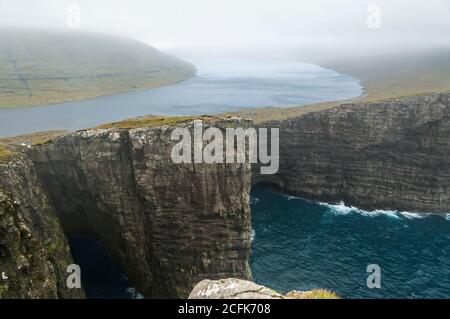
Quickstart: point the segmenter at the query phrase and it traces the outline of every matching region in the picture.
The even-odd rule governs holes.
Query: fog
[[[302,56],[308,59],[317,59],[322,56],[337,55],[360,55],[443,46],[449,45],[450,23],[450,0],[380,0],[376,1],[354,0],[192,0],[0,0],[0,26],[67,30],[71,28],[113,34],[137,39],[167,51],[188,55],[247,55]],[[74,9],[79,8],[79,20],[73,25],[73,16],[78,14]]]

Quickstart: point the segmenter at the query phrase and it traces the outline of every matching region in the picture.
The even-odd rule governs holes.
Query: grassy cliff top
[[[115,128],[126,129],[130,129],[142,127],[149,127],[165,125],[174,125],[195,120],[197,119],[202,120],[209,120],[215,117],[204,115],[206,116],[145,116],[116,122],[108,123],[101,125],[95,128],[104,129]]]
[[[7,159],[13,154],[4,147],[5,146],[0,145],[0,163],[1,163]]]
[[[237,119],[247,121],[249,120],[232,117],[223,117],[206,115],[190,116],[154,116],[150,115],[136,118],[128,119],[121,121],[103,124],[97,127],[87,129],[85,130],[106,129],[123,129],[146,128],[156,127],[165,125],[170,126],[174,126],[179,125],[196,120],[201,120],[205,122],[226,121],[231,121],[230,123]],[[57,130],[55,131],[46,131],[11,137],[0,138],[0,156],[5,158],[13,154],[13,151],[20,151],[30,147],[45,145],[52,142],[55,138],[66,135],[72,134],[73,132],[61,130]]]
[[[125,120],[116,122],[108,123],[96,127],[96,129],[108,129],[113,128],[126,129],[130,129],[144,127],[153,127],[166,125],[173,126],[196,120],[201,120],[205,122],[210,122],[218,120],[231,120],[235,119],[231,113],[230,115],[226,116],[197,115],[189,116],[146,116],[135,118]]]
[[[67,131],[57,130],[55,131],[46,131],[29,134],[17,136],[12,137],[0,138],[0,145],[7,145],[10,147],[22,147],[25,145],[29,145],[33,146],[45,144],[55,138],[70,133]]]
[[[38,146],[46,144],[51,142],[54,138],[71,133],[67,131],[45,131],[31,134],[24,135],[12,137],[2,138],[0,140],[0,164],[6,163],[17,154],[22,152],[33,146]]]
[[[143,43],[133,40],[105,35],[85,33],[81,32],[32,31],[20,29],[1,29],[0,34],[0,108],[40,105],[93,98],[99,96],[133,90],[140,90],[170,84],[189,78],[195,74],[195,67],[172,56],[163,53]]]

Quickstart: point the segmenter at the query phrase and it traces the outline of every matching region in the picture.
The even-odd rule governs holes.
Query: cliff
[[[202,279],[209,278],[237,277],[247,279],[251,278],[249,265],[250,241],[250,219],[249,200],[251,169],[249,164],[212,165],[194,164],[174,164],[170,156],[174,144],[171,140],[172,126],[166,125],[130,129],[114,128],[88,130],[55,138],[52,142],[26,151],[26,157],[30,159],[26,171],[31,167],[34,172],[17,179],[23,189],[17,189],[15,198],[22,197],[23,204],[35,198],[27,195],[32,191],[40,192],[40,199],[57,212],[65,233],[78,232],[89,232],[95,234],[102,242],[110,254],[126,273],[135,287],[147,297],[154,298],[167,297],[172,298],[187,297],[193,286]],[[225,128],[237,124],[232,121],[218,120],[209,125]],[[37,207],[33,213],[41,217],[46,213]],[[192,122],[177,124],[192,129]],[[52,230],[43,225],[36,230]],[[6,180],[15,177],[9,171]],[[16,185],[10,185],[5,189],[15,189]]]
[[[442,213],[449,212],[450,206],[450,106],[450,94],[432,94],[370,103],[355,103],[345,104],[325,111],[311,112],[289,120],[261,123],[262,127],[280,127],[280,168],[277,175],[258,175],[259,169],[255,167],[253,183],[262,182],[271,183],[285,192],[310,199],[326,202],[336,202],[341,201],[366,209],[386,209]]]
[[[280,169],[276,175],[259,175],[259,167],[246,164],[174,164],[169,155],[174,145],[170,135],[175,126],[193,130],[192,118],[148,118],[107,125],[100,128],[61,135],[29,148],[11,142],[0,154],[0,270],[9,273],[9,281],[0,281],[0,296],[29,298],[37,296],[70,298],[82,296],[82,292],[67,290],[64,285],[65,267],[72,262],[65,234],[86,232],[97,236],[137,289],[149,298],[166,297],[170,298],[187,297],[196,283],[204,279],[251,278],[249,263],[251,220],[249,197],[251,183],[271,183],[286,192],[316,200],[332,202],[341,200],[363,208],[392,209],[433,212],[447,212],[450,205],[450,94],[432,94],[373,103],[346,104],[332,109],[306,113],[296,118],[260,124],[262,127],[280,127]],[[228,127],[252,125],[247,121],[235,119],[207,118],[207,124],[224,130]]]
[[[35,173],[32,162],[19,154],[9,159],[7,163],[0,163],[0,298],[83,298],[85,293],[81,290],[68,290],[65,283],[66,267],[73,263],[68,244],[53,207],[49,202],[42,186]]]

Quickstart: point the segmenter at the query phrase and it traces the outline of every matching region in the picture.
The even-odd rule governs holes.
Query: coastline
[[[93,95],[88,97],[73,99],[67,98],[56,102],[48,103],[50,104],[45,103],[29,105],[5,106],[0,106],[0,110],[17,109],[21,108],[22,109],[39,107],[52,106],[60,104],[69,103],[90,101],[101,97],[112,96],[120,94],[136,92],[144,91],[152,89],[174,85],[195,78],[197,75],[196,69],[194,72],[184,77],[171,81],[164,82],[157,84],[153,84],[137,88],[129,89],[121,89],[102,93],[102,94]]]

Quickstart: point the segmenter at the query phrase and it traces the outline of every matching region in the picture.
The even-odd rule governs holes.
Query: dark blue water
[[[300,290],[307,290],[315,288],[329,288],[346,298],[450,298],[450,215],[414,214],[402,212],[380,211],[367,212],[341,204],[336,206],[315,203],[279,194],[257,184],[252,191],[252,221],[254,233],[252,248],[251,265],[255,281],[281,291]],[[378,264],[381,268],[381,289],[368,289],[366,285],[368,264]]]
[[[132,92],[101,97],[92,100],[37,107],[10,109],[0,109],[0,137],[20,135],[39,131],[63,129],[74,130],[92,127],[105,123],[151,114],[157,115],[188,115],[211,114],[236,111],[249,108],[270,106],[274,107],[293,106],[352,98],[362,94],[362,88],[357,80],[320,67],[316,65],[294,62],[215,59],[203,59],[193,62],[199,71],[196,77],[174,85],[137,92]]]
[[[95,237],[85,236],[72,236],[68,238],[73,258],[75,263],[80,266],[81,272],[81,277],[82,285],[85,291],[87,299],[134,299],[142,297],[138,293],[132,286],[124,272],[116,265],[108,254],[105,249]]]
[[[255,282],[283,292],[294,290],[308,290],[316,288],[326,288],[334,291],[345,298],[450,298],[450,215],[440,215],[385,211],[365,211],[343,205],[330,205],[311,202],[277,193],[264,186],[257,185],[252,188],[252,221],[254,234],[252,244],[251,266]],[[132,287],[126,276],[112,260],[94,237],[71,237],[69,241],[75,262],[80,265],[82,272],[82,283],[89,298],[142,298]],[[368,289],[366,283],[368,273],[366,272],[368,264],[378,264],[381,268],[381,289]]]

